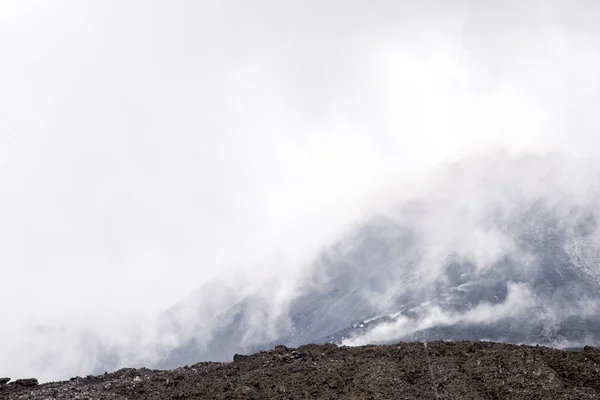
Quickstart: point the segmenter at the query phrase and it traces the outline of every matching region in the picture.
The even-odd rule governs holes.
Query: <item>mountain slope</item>
[[[210,319],[203,319],[182,343],[166,353],[159,367],[173,367],[199,360],[227,360],[235,353],[256,351],[281,343],[291,346],[329,342],[357,345],[371,343],[388,343],[399,340],[487,340],[566,347],[600,343],[600,236],[598,212],[599,197],[593,187],[573,187],[571,170],[549,158],[515,159],[497,155],[483,160],[469,160],[450,167],[429,185],[430,189],[365,222],[322,253],[304,276],[295,283],[296,289],[288,302],[275,311],[269,296],[275,283],[270,282],[263,291],[234,300]],[[210,329],[210,335],[198,334]]]

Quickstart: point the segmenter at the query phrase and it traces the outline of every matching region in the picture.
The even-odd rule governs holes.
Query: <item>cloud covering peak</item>
[[[596,169],[600,64],[600,5],[593,1],[507,1],[410,2],[406,1],[346,2],[238,2],[157,1],[47,2],[33,1],[4,1],[0,6],[0,44],[6,61],[0,67],[0,216],[4,229],[0,235],[2,286],[0,301],[9,324],[0,325],[0,361],[0,375],[35,375],[47,380],[83,373],[108,354],[120,354],[120,365],[146,360],[157,343],[178,341],[161,330],[154,318],[200,286],[218,276],[246,278],[228,281],[233,294],[223,294],[223,304],[262,288],[268,280],[305,276],[318,255],[364,220],[396,204],[420,198],[404,221],[423,228],[419,234],[433,246],[461,245],[459,250],[485,265],[516,244],[486,225],[490,202],[511,213],[509,189],[528,201],[542,195],[550,205],[577,204],[593,197]],[[283,286],[276,290],[274,314],[279,315],[296,289]],[[593,266],[594,247],[576,245],[572,251]],[[421,221],[412,221],[428,203],[444,205]],[[431,272],[435,270],[440,254],[431,253]],[[464,161],[478,157],[476,172]],[[570,217],[573,209],[557,207]]]

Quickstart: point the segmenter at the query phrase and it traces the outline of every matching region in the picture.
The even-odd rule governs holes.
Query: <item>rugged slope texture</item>
[[[600,175],[568,160],[552,157],[511,157],[505,154],[492,154],[486,157],[465,160],[445,167],[422,183],[422,189],[408,191],[404,198],[350,227],[312,256],[299,275],[289,275],[284,265],[268,279],[248,290],[245,279],[229,277],[208,282],[158,317],[157,344],[151,350],[140,348],[130,352],[152,355],[136,364],[165,370],[200,361],[228,361],[236,353],[251,353],[280,344],[295,347],[308,343],[332,343],[348,345],[383,344],[405,341],[461,340],[535,344],[559,348],[580,347],[586,344],[600,347]],[[92,371],[98,373],[132,364],[122,358],[123,349],[103,347]]]
[[[31,387],[11,384],[0,386],[0,398],[9,400],[24,399],[296,399],[557,399],[600,399],[600,351],[589,346],[580,352],[571,352],[541,347],[521,346],[487,342],[415,342],[381,346],[339,347],[333,344],[300,346],[297,350],[279,346],[274,349],[249,356],[235,356],[233,363],[200,363],[170,371],[124,369],[114,373]]]
[[[499,230],[498,236],[511,238],[511,250],[484,267],[450,253],[439,262],[434,278],[426,282],[423,277],[433,269],[427,266],[418,234],[397,222],[383,216],[370,221],[352,237],[318,261],[314,275],[309,277],[306,285],[297,291],[301,294],[292,300],[287,311],[272,325],[281,327],[270,340],[263,340],[264,335],[248,336],[247,331],[261,332],[253,321],[269,319],[269,304],[257,296],[244,298],[212,322],[203,322],[215,330],[207,342],[199,343],[193,339],[171,352],[159,367],[172,368],[199,360],[227,360],[236,352],[253,352],[281,343],[291,346],[313,343],[334,342],[340,344],[388,343],[398,341],[465,340],[485,340],[562,347],[600,344],[600,304],[598,297],[600,282],[597,276],[600,264],[596,255],[598,239],[598,223],[594,212],[586,209],[577,211],[568,223],[543,201],[539,201],[501,221],[497,220],[492,225]],[[593,253],[592,261],[583,262],[580,253]]]

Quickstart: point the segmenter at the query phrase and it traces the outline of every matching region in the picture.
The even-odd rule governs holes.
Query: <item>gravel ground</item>
[[[381,346],[339,347],[331,344],[302,346],[295,350],[280,345],[272,350],[248,356],[236,355],[231,363],[201,363],[168,371],[141,369],[124,369],[105,375],[73,378],[69,381],[36,385],[34,381],[24,381],[25,385],[12,383],[0,385],[0,399],[287,399],[552,399],[600,399],[600,350],[588,346],[582,352],[564,351],[542,347],[523,346],[486,342],[415,342]]]

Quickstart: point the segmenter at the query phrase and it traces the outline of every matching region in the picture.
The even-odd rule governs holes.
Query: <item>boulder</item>
[[[25,379],[19,379],[11,383],[17,386],[22,386],[26,387],[37,386],[38,384],[38,380],[35,378],[29,378]]]

